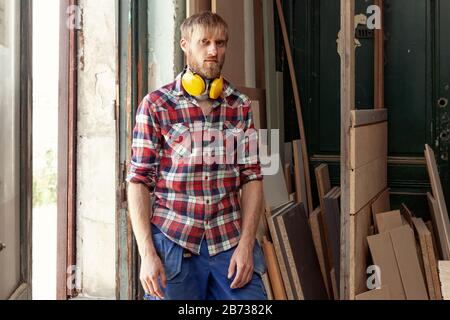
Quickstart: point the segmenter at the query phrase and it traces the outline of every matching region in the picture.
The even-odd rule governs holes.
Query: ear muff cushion
[[[194,96],[198,96],[204,93],[205,89],[205,83],[201,76],[188,72],[187,72],[183,75],[182,80],[182,84],[184,88],[190,95]]]
[[[211,85],[209,94],[210,98],[215,100],[216,99],[221,95],[223,88],[223,77],[221,77],[219,78],[214,80]]]

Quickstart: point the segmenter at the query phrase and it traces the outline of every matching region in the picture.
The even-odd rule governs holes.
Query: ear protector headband
[[[204,79],[199,75],[188,68],[187,67],[182,77],[182,84],[184,89],[192,96],[200,96],[205,93],[206,89],[206,83]],[[223,77],[221,76],[213,80],[210,86],[208,94],[210,98],[214,100],[218,98],[221,94],[223,89]]]

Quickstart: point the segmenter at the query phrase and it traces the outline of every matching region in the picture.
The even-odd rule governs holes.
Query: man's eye
[[[222,47],[224,46],[224,41],[218,41],[217,44],[217,46]]]
[[[202,44],[206,45],[208,42],[206,39],[203,39],[202,42]]]

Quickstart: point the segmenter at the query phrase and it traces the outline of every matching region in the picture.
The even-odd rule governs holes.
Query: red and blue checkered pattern
[[[229,149],[212,144],[211,132],[222,133],[226,130],[240,130],[245,133],[254,130],[249,98],[236,90],[229,82],[225,81],[224,89],[221,97],[214,102],[211,113],[206,117],[195,99],[187,94],[181,86],[181,74],[175,81],[147,95],[138,107],[136,118],[136,125],[133,132],[132,157],[127,181],[134,183],[144,183],[155,197],[151,222],[155,225],[171,240],[194,253],[199,254],[201,242],[205,236],[211,257],[233,247],[239,242],[241,227],[241,217],[239,199],[239,190],[246,182],[263,179],[258,155],[253,155],[240,162],[236,160],[232,163],[205,161],[205,159],[224,157]],[[257,143],[257,134],[252,134],[247,137],[246,151],[248,144]],[[198,148],[191,148],[195,139]],[[196,156],[186,157],[192,153]],[[201,154],[196,153],[200,148]]]

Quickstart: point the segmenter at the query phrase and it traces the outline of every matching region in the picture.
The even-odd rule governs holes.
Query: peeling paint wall
[[[81,0],[80,4],[82,11],[82,29],[79,42],[78,107],[77,183],[77,266],[81,272],[82,282],[82,294],[87,296],[108,298],[115,299],[115,145],[115,127],[113,103],[115,96],[116,40],[115,1],[107,0]]]

